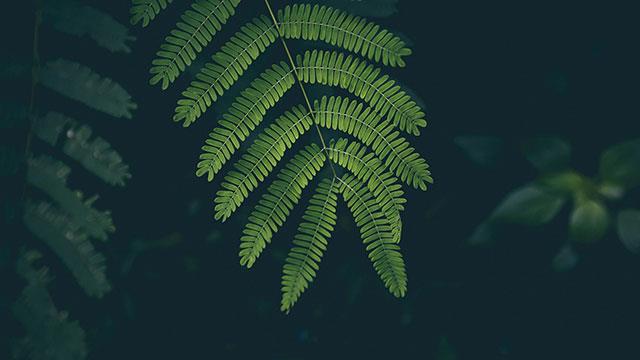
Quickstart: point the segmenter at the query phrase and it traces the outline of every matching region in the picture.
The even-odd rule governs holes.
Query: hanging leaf
[[[637,254],[640,253],[640,210],[630,209],[619,212],[617,219],[617,229],[620,239],[627,249],[632,252]]]
[[[563,206],[566,200],[564,196],[549,191],[543,187],[538,185],[527,185],[527,186],[517,189],[508,195],[492,214],[492,220],[523,225],[536,226],[542,225],[552,220]]]
[[[28,282],[13,307],[13,313],[22,326],[25,332],[25,336],[15,342],[13,351],[15,359],[44,359],[51,360],[86,359],[88,352],[85,337],[85,333],[76,321],[70,320],[67,313],[57,309],[46,287],[50,280],[48,267],[36,268],[33,263],[43,257],[39,252],[29,251],[21,256],[16,266],[18,273]]]
[[[73,159],[81,163],[86,170],[97,176],[110,185],[124,186],[126,181],[131,177],[128,165],[124,163],[119,153],[113,149],[109,143],[101,137],[93,136],[93,131],[89,126],[79,124],[76,120],[56,112],[49,112],[44,116],[37,119],[34,124],[33,130],[36,136],[50,145],[55,146],[62,141],[63,152]]]
[[[66,0],[56,0],[54,1],[47,1],[43,11],[43,20],[49,23],[58,31],[79,37],[88,36],[100,46],[105,48],[112,52],[120,52],[129,53],[131,50],[128,44],[136,38],[130,35],[126,26],[119,22],[109,15],[101,11],[74,1]]]
[[[588,199],[579,200],[574,208],[570,218],[570,236],[573,241],[584,243],[592,243],[597,241],[604,237],[609,225],[609,216],[606,207],[599,201]]]
[[[63,95],[80,102],[94,109],[98,110],[115,117],[131,118],[133,110],[137,108],[130,95],[122,86],[108,78],[104,78],[94,72],[90,69],[80,64],[67,60],[59,59],[48,63],[40,70],[40,80],[43,85]]]
[[[608,182],[611,182],[629,189],[640,185],[640,139],[636,139],[631,141],[621,143],[612,147],[603,153],[600,162],[600,174],[601,178]]]
[[[555,137],[538,137],[527,140],[523,145],[523,150],[526,157],[532,164],[537,169],[542,172],[555,172],[565,170],[569,165],[571,154],[571,146],[562,139]]]

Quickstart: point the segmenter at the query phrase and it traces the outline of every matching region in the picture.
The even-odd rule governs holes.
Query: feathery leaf
[[[354,176],[348,175],[338,179],[343,196],[354,217],[356,223],[360,230],[362,239],[371,260],[376,271],[385,285],[394,296],[403,297],[407,290],[407,279],[404,262],[399,247],[394,240],[390,222],[381,210],[376,200],[366,186]]]
[[[290,310],[315,277],[322,257],[337,221],[336,209],[337,205],[337,198],[336,193],[337,189],[336,178],[323,179],[318,186],[308,205],[293,241],[293,245],[286,259],[283,269],[281,310],[286,312]]]
[[[208,44],[231,16],[235,15],[235,9],[241,0],[199,0],[191,5],[191,9],[187,10],[181,17],[181,20],[166,38],[152,63],[150,85],[161,83],[162,89],[166,89],[186,68]]]
[[[403,58],[412,52],[401,39],[378,25],[334,8],[324,6],[305,4],[300,5],[294,4],[278,11],[279,26],[285,39],[300,39],[312,41],[322,41],[360,55],[370,60],[393,66],[405,66]],[[212,62],[205,64],[189,87],[185,90],[175,110],[174,121],[183,121],[186,127],[196,120],[243,75],[247,68],[277,40],[278,34],[272,20],[263,15],[246,24],[212,57]]]
[[[322,166],[326,158],[322,149],[315,144],[311,144],[300,151],[290,161],[277,175],[277,179],[271,184],[249,217],[241,238],[240,253],[240,264],[250,268],[270,241],[273,235],[283,224],[293,208],[298,202],[304,189],[315,176]],[[221,190],[219,193],[229,190]]]
[[[142,27],[147,27],[152,20],[160,13],[160,11],[165,9],[174,0],[132,0],[132,5],[130,9],[130,22],[133,26],[142,21]]]

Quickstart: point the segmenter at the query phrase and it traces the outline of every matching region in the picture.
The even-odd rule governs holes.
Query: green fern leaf
[[[152,20],[173,1],[174,0],[132,0],[132,5],[130,9],[130,22],[133,26],[142,21],[142,27],[147,27]]]
[[[43,19],[51,24],[58,31],[79,37],[88,36],[100,46],[105,48],[112,52],[120,52],[129,53],[131,50],[128,43],[136,39],[130,35],[127,27],[109,15],[92,7],[84,5],[74,1],[64,0],[57,0],[55,1],[47,1],[44,7],[43,15]]]
[[[240,205],[248,195],[252,191],[267,177],[282,158],[286,150],[290,148],[300,136],[312,126],[313,121],[304,107],[300,106],[292,109],[276,120],[268,129],[261,133],[238,162],[234,165],[235,169],[226,175],[221,186],[225,191],[218,192],[215,202],[216,218],[225,221]]]
[[[300,39],[312,41],[322,41],[358,54],[371,60],[391,66],[405,66],[403,57],[410,55],[411,51],[401,39],[373,23],[331,7],[295,4],[278,11],[279,26],[285,39]],[[244,74],[248,67],[278,39],[278,34],[272,21],[264,15],[246,24],[212,57],[212,61],[206,64],[196,76],[196,80],[183,92],[183,98],[179,100],[173,118],[175,122],[184,121],[184,126],[188,126],[195,121]]]
[[[402,138],[389,121],[383,120],[377,112],[371,108],[365,106],[358,101],[340,97],[324,97],[320,100],[314,102],[315,122],[320,126],[340,131],[353,136],[372,149],[373,151],[397,177],[411,186],[425,190],[428,184],[433,182],[428,164],[415,150],[406,139]]]
[[[154,85],[161,82],[162,89],[166,89],[186,68],[207,45],[230,17],[234,15],[236,6],[240,3],[240,0],[201,0],[192,4],[190,9],[181,16],[182,21],[178,22],[175,29],[165,38],[165,42],[161,46],[161,50],[156,53],[157,57],[152,63],[150,84]]]
[[[382,161],[373,154],[367,152],[366,147],[356,142],[349,143],[346,139],[341,139],[337,141],[331,141],[330,146],[326,149],[329,155],[330,160],[339,165],[347,169],[361,181],[366,184],[369,190],[374,196],[381,210],[389,220],[392,227],[393,238],[396,242],[400,242],[402,227],[402,223],[400,212],[404,210],[403,204],[407,201],[402,197],[403,193],[402,188],[395,177],[391,173],[387,171]]]
[[[294,156],[290,161],[277,175],[277,179],[271,184],[254,210],[249,217],[241,238],[240,253],[240,264],[249,268],[251,268],[266,246],[270,242],[273,235],[286,220],[294,205],[298,203],[303,191],[321,168],[326,158],[322,149],[315,144],[311,144]]]
[[[63,95],[78,101],[94,109],[119,118],[119,117],[132,118],[132,111],[138,107],[132,100],[128,92],[118,84],[108,78],[104,78],[94,72],[90,69],[84,66],[74,62],[62,59],[49,62],[41,69],[39,79],[43,85]]]
[[[35,135],[42,140],[52,146],[56,146],[59,142],[63,142],[63,153],[82,164],[85,169],[97,176],[110,185],[124,186],[126,181],[131,177],[129,166],[124,163],[122,157],[111,146],[108,142],[100,137],[92,137],[92,129],[86,125],[80,125],[76,120],[56,112],[50,112],[35,121],[33,129]]]
[[[356,57],[333,51],[321,51],[316,50],[305,52],[304,56],[298,55],[296,59],[296,67],[302,82],[310,84],[318,83],[324,85],[337,86],[350,92],[365,101],[380,114],[391,121],[403,131],[416,135],[420,134],[419,128],[426,127],[425,114],[411,97],[398,85],[386,75],[380,75],[381,70]]]
[[[354,217],[356,223],[359,228],[363,242],[375,269],[382,281],[392,294],[397,297],[403,297],[407,290],[407,279],[404,261],[393,236],[391,223],[381,210],[375,198],[364,184],[354,176],[347,175],[342,178],[338,178],[341,192]]]
[[[311,199],[293,241],[293,245],[286,259],[283,269],[281,310],[288,312],[313,280],[319,268],[319,264],[337,220],[336,210],[337,204],[337,186],[335,178],[322,180],[317,187],[316,192]]]
[[[46,202],[35,203],[30,201],[25,205],[24,220],[25,224],[30,231],[45,242],[57,255],[71,272],[81,286],[89,296],[101,297],[111,289],[110,285],[106,277],[105,257],[97,252],[91,243],[87,233],[71,219],[57,208]]]
[[[420,118],[425,115],[409,96],[385,76],[378,77],[379,71],[364,62],[336,52],[313,51],[305,53],[304,57],[298,57],[301,81],[312,84],[317,83],[341,87],[364,99],[381,115],[391,119],[402,129],[418,134],[417,125],[425,126],[427,122]],[[294,82],[292,72],[287,64],[281,63],[264,72],[236,100],[229,111],[210,134],[197,167],[196,176],[206,175],[210,182],[217,173],[239,147],[241,143],[251,131],[261,123],[267,110],[275,105],[280,98],[290,89]],[[408,146],[401,150],[404,155],[411,155],[406,163],[395,158],[392,169],[400,172],[399,176],[404,181],[409,179],[414,186],[426,189],[426,183],[430,181],[426,163],[418,164],[418,155]],[[419,170],[404,166],[408,162],[417,165]],[[402,144],[404,139],[399,138],[394,141]]]
[[[287,64],[281,62],[261,74],[259,78],[253,81],[249,88],[243,91],[220,121],[219,126],[210,133],[206,143],[201,149],[205,151],[200,157],[200,161],[197,165],[197,176],[207,175],[208,180],[212,181],[215,175],[230,158],[246,138],[262,121],[267,110],[275,105],[277,101],[295,82],[294,75]]]

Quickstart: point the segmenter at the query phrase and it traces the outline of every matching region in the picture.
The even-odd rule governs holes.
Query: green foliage
[[[523,151],[528,160],[541,172],[556,172],[564,170],[568,167],[571,156],[571,146],[561,139],[554,137],[538,137],[536,138],[528,139],[523,145]]]
[[[402,234],[401,212],[406,202],[400,181],[423,191],[433,180],[427,163],[400,133],[419,135],[420,129],[426,126],[425,114],[411,94],[369,61],[392,67],[405,67],[404,57],[411,54],[404,41],[379,25],[333,7],[305,4],[291,4],[274,13],[266,1],[271,17],[259,16],[246,24],[212,56],[212,61],[204,65],[178,102],[173,119],[187,127],[200,117],[230,89],[267,48],[281,38],[286,47],[286,40],[320,41],[352,53],[313,49],[297,55],[286,52],[289,62],[279,61],[257,76],[235,99],[206,139],[195,173],[212,181],[248,138],[253,137],[252,143],[226,174],[214,200],[215,219],[225,221],[237,210],[257,187],[270,176],[289,150],[295,153],[279,171],[249,216],[240,241],[240,264],[250,269],[288,218],[308,186],[313,185],[316,189],[304,214],[283,269],[281,310],[288,312],[315,277],[336,221],[337,198],[340,193],[354,217],[370,259],[381,280],[394,296],[403,297],[407,290],[407,275],[398,244]],[[153,64],[151,84],[161,83],[163,89],[168,87],[186,68],[234,13],[238,1],[200,1],[184,14],[177,30],[171,32]],[[305,85],[321,85],[344,90],[352,96],[309,99],[305,90],[305,104],[293,107],[252,136],[297,81],[304,91]],[[320,138],[320,144],[311,142],[302,147],[295,143],[307,133],[314,126]],[[320,128],[342,133],[355,139],[325,139]],[[207,14],[216,14],[215,28],[200,33],[208,23]],[[327,164],[331,171],[321,171]]]
[[[34,122],[33,130],[36,136],[51,146],[55,146],[62,142],[62,149],[64,153],[81,164],[84,168],[110,185],[119,186],[124,186],[127,179],[131,178],[128,165],[124,163],[121,157],[111,146],[107,141],[100,137],[92,137],[93,132],[89,126],[82,124],[71,118],[56,112],[49,112],[44,116],[39,118]]]
[[[241,0],[200,0],[191,4],[191,8],[181,16],[181,20],[166,38],[152,63],[150,85],[161,83],[163,89],[168,88],[169,84],[175,81],[179,74],[185,70],[202,50],[207,46],[214,36],[235,12],[235,8]]]
[[[608,211],[603,203],[599,201],[590,199],[582,199],[577,201],[570,217],[570,222],[569,226],[570,236],[573,241],[586,243],[590,243],[601,239],[605,234],[609,226],[609,218]]]
[[[301,39],[311,41],[321,41],[356,53],[371,60],[391,66],[405,66],[403,58],[411,53],[402,40],[375,24],[337,9],[323,6],[313,6],[308,4],[288,6],[278,12],[277,17],[284,39]],[[212,61],[205,64],[192,83],[183,93],[183,98],[179,100],[174,117],[174,121],[183,121],[183,126],[188,126],[196,120],[241,77],[251,64],[272,44],[279,38],[274,24],[268,17],[263,15],[246,24],[212,57]]]
[[[541,137],[526,141],[523,148],[525,155],[532,165],[540,171],[540,175],[535,182],[513,191],[500,203],[486,223],[480,225],[469,242],[479,244],[491,236],[493,227],[506,223],[530,226],[540,226],[551,222],[567,203],[572,203],[568,225],[569,245],[564,246],[553,261],[554,268],[564,271],[577,263],[578,256],[571,244],[591,244],[604,238],[609,234],[615,213],[614,202],[622,199],[626,191],[634,188],[640,185],[640,140],[632,140],[615,145],[604,151],[600,159],[600,167],[598,177],[591,178],[570,169],[571,146],[559,138]],[[634,210],[623,210],[618,213],[616,225],[621,242],[632,252],[637,252],[640,243],[635,235],[640,219]]]
[[[393,225],[385,215],[379,204],[369,189],[359,180],[354,176],[349,174],[342,178],[337,178],[343,198],[350,209],[359,228],[363,242],[376,271],[390,292],[397,297],[403,297],[407,290],[407,277],[404,262],[398,245],[393,232]]]
[[[17,272],[26,280],[27,284],[20,297],[13,306],[13,313],[25,329],[26,336],[18,341],[14,349],[14,359],[35,359],[66,360],[85,359],[88,353],[84,330],[79,326],[78,322],[70,320],[67,313],[57,309],[46,287],[51,280],[49,273],[49,269],[45,267],[37,268],[34,263],[43,256],[34,250],[23,254],[17,262]]]
[[[496,209],[491,216],[494,220],[533,226],[537,226],[545,224],[553,219],[565,203],[565,198],[538,185],[529,185],[518,189],[509,194]]]
[[[46,202],[28,202],[25,207],[24,221],[28,229],[48,245],[64,263],[84,290],[90,296],[101,297],[111,289],[110,285],[106,277],[105,257],[95,250],[89,239],[89,235],[85,229],[81,227],[68,215],[64,213],[61,209]]]
[[[147,27],[152,20],[163,10],[167,8],[168,4],[172,3],[173,0],[132,0],[132,5],[130,11],[131,16],[130,21],[131,25],[135,25],[142,21],[142,27]]]
[[[338,186],[335,179],[330,180],[325,178],[320,183],[310,201],[293,241],[293,245],[288,255],[283,268],[282,283],[282,293],[281,310],[288,312],[311,282],[316,276],[323,253],[327,249],[328,241],[336,224],[337,218],[336,214]]]

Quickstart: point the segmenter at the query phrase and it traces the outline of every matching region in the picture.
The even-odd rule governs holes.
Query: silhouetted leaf
[[[455,144],[460,147],[473,163],[481,166],[488,167],[494,166],[499,160],[505,143],[500,139],[495,137],[476,135],[466,135],[464,136],[459,136],[454,139]]]
[[[574,268],[577,264],[579,260],[579,256],[571,245],[564,245],[558,252],[555,256],[552,262],[552,268],[556,271],[561,272],[568,271]]]
[[[591,243],[600,240],[605,234],[609,225],[609,216],[606,207],[599,201],[589,199],[585,199],[578,202],[574,208],[570,220],[570,236],[572,240],[584,243]]]
[[[562,139],[555,137],[538,137],[527,140],[523,145],[523,150],[527,159],[541,172],[552,172],[564,170],[568,167],[571,155],[571,146]]]
[[[552,220],[565,203],[566,199],[564,196],[548,191],[544,187],[536,185],[527,185],[527,186],[517,189],[508,195],[492,214],[492,219],[505,222],[525,225],[536,226],[544,224]]]
[[[600,164],[600,176],[605,180],[622,186],[626,188],[631,188],[640,185],[640,139],[636,139],[631,141],[621,143],[610,148],[602,154]]]
[[[624,210],[619,213],[617,219],[617,229],[620,239],[628,250],[634,253],[640,253],[640,210],[628,209],[629,210]]]

